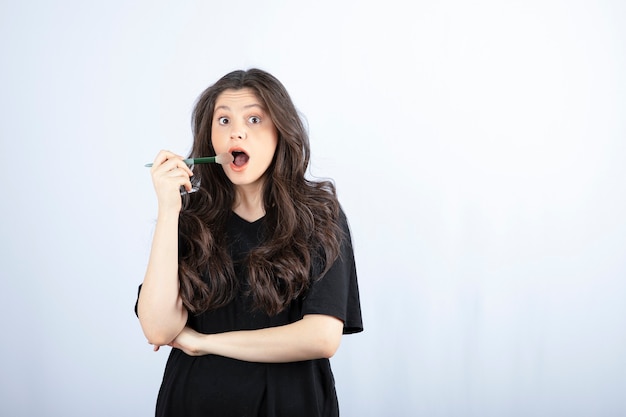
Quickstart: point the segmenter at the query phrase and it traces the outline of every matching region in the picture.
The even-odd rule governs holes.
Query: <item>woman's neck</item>
[[[262,195],[262,186],[255,185],[254,187],[240,186],[236,187],[236,196],[235,203],[232,210],[240,217],[250,222],[253,222],[259,219],[265,215],[265,210]]]

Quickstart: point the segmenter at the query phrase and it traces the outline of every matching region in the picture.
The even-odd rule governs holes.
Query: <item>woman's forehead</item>
[[[227,89],[220,93],[216,99],[215,107],[216,109],[221,106],[242,106],[254,104],[264,107],[262,102],[256,92],[250,88],[242,88],[240,89]]]

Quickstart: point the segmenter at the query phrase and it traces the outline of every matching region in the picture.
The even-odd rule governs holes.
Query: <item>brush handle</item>
[[[204,157],[194,158],[184,159],[183,162],[188,165],[202,164],[211,163],[215,163],[216,161],[216,156],[211,156],[213,157]],[[149,164],[145,164],[145,167],[151,167],[154,165],[151,163],[147,163]]]
[[[215,163],[216,161],[217,156],[212,156],[210,157],[202,157],[189,159],[185,159],[184,162],[189,165],[194,164],[198,164]]]

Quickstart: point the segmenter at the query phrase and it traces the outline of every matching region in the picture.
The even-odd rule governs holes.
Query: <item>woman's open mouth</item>
[[[233,151],[231,152],[233,156],[234,159],[232,163],[237,167],[241,167],[245,165],[249,161],[249,157],[245,152],[237,150],[238,151]]]

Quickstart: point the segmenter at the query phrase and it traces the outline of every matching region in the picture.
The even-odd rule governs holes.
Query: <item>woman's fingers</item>
[[[190,177],[194,174],[188,168],[184,169],[177,166],[176,167],[166,172],[165,175],[167,175],[171,178],[179,180],[178,186],[182,186],[188,191],[190,191],[192,187]]]
[[[166,150],[161,150],[156,156],[154,160],[151,169],[152,173],[153,172],[159,168],[165,162],[171,159],[178,158],[182,159],[180,156]]]
[[[187,164],[183,161],[183,157],[166,150],[161,150],[155,158],[151,171],[153,173],[157,171],[170,171],[176,168],[180,168],[187,172],[188,176],[192,176],[193,173]]]
[[[189,192],[192,188],[190,177],[194,175],[189,166],[184,162],[182,157],[169,151],[164,150],[159,152],[155,158],[151,169],[151,173],[160,207],[180,210],[181,206],[180,186],[184,187]]]
[[[164,166],[160,169],[158,169],[152,174],[155,187],[159,188],[164,187],[169,188],[173,187],[177,189],[182,186],[189,190],[191,189],[191,181],[190,179],[193,174],[188,167],[175,166],[170,169]]]
[[[168,171],[172,171],[178,169],[177,173],[185,172],[187,176],[193,176],[193,173],[187,164],[183,161],[181,157],[176,157],[178,158],[169,159],[164,162],[157,170]]]

